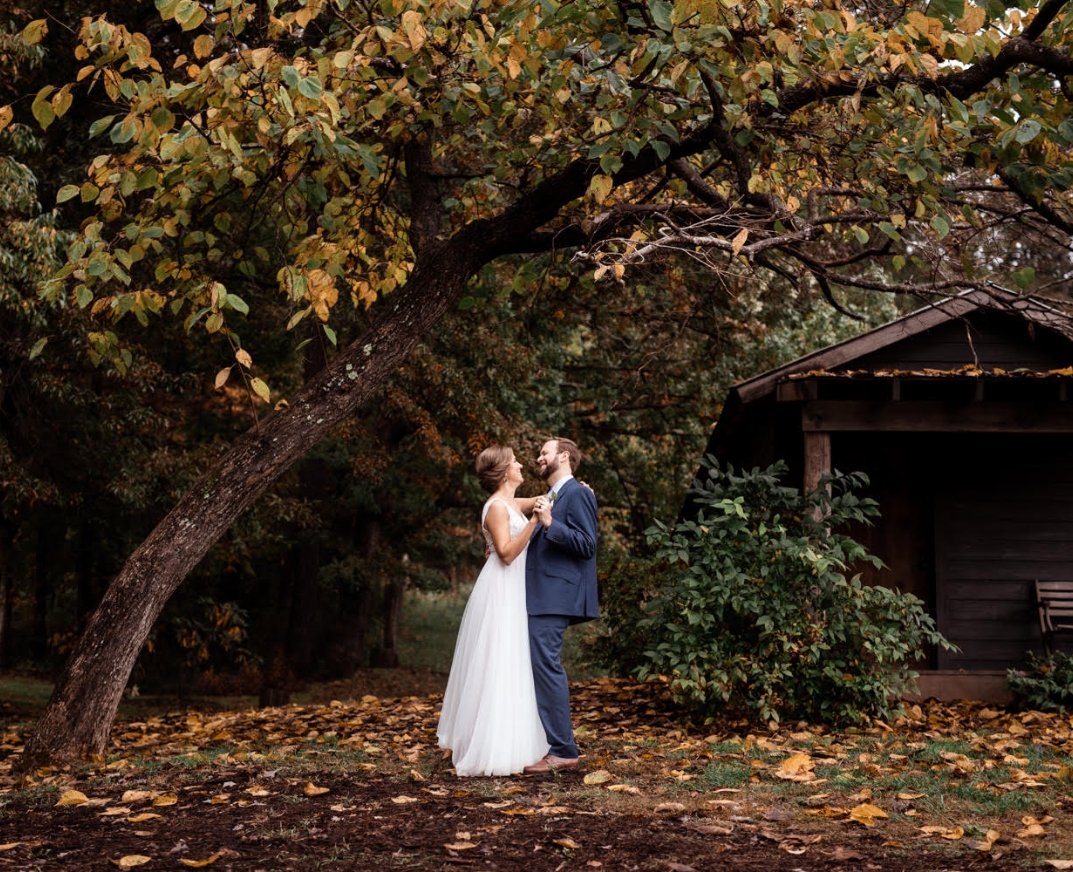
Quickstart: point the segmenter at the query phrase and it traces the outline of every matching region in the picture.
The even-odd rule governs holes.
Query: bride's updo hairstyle
[[[476,470],[481,486],[489,493],[494,493],[504,479],[513,459],[513,451],[507,446],[493,445],[481,452],[476,459]]]

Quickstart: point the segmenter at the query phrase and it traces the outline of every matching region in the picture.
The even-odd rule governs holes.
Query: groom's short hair
[[[565,437],[555,437],[559,452],[565,451],[568,455],[571,473],[576,472],[582,458],[581,452],[575,442]]]

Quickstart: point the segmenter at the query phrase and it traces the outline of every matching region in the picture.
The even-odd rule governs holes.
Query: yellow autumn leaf
[[[319,796],[330,792],[330,788],[315,785],[311,782],[308,782],[303,789],[303,793],[308,797]]]
[[[888,818],[887,812],[870,803],[863,803],[854,807],[849,814],[849,818],[867,827],[873,827],[878,819]]]
[[[785,780],[806,781],[813,779],[811,772],[814,768],[815,764],[810,755],[800,752],[795,752],[782,761],[774,772],[775,777]]]
[[[584,776],[583,781],[586,785],[596,785],[605,783],[611,780],[613,776],[606,770],[599,770],[588,773]]]
[[[144,855],[133,854],[124,856],[116,861],[112,861],[119,869],[129,869],[144,865],[151,862],[152,858]]]
[[[104,817],[122,816],[131,814],[131,808],[124,806],[116,806],[106,808],[103,812],[99,812],[99,816]]]
[[[11,850],[20,845],[22,842],[12,842],[8,843],[0,844],[0,852]]]
[[[56,807],[65,807],[76,806],[84,804],[88,801],[88,797],[83,793],[77,790],[70,789],[63,792],[56,803]]]
[[[444,844],[444,846],[447,850],[454,851],[460,851],[472,849],[478,847],[478,843],[467,841],[461,841],[457,842]]]
[[[246,368],[252,368],[252,357],[246,349],[240,348],[236,350],[235,355],[236,360]]]
[[[202,59],[210,55],[215,44],[214,38],[207,34],[202,34],[195,39],[193,46],[194,53],[197,58]]]
[[[164,807],[173,805],[178,802],[178,795],[171,793],[166,793],[154,798],[152,805],[159,807]]]
[[[260,785],[254,785],[246,789],[246,793],[252,796],[258,797],[262,797],[271,795],[271,791]]]
[[[735,236],[732,241],[731,246],[732,254],[736,256],[741,250],[745,244],[749,236],[749,232],[747,228],[742,228]]]
[[[1043,826],[1037,823],[1033,823],[1018,831],[1016,834],[1018,838],[1022,838],[1041,837],[1046,835],[1046,831]]]
[[[1048,859],[1043,862],[1053,868],[1061,870],[1073,870],[1073,860],[1061,859]]]
[[[395,804],[400,805],[418,802],[418,798],[405,795],[399,795],[392,798],[391,802]]]
[[[573,850],[579,849],[582,846],[570,837],[561,837],[563,838],[554,839],[553,843],[562,847]]]
[[[179,862],[183,865],[190,868],[204,868],[213,864],[228,852],[218,851],[208,857],[200,860],[184,858],[180,858]]]
[[[163,816],[159,814],[151,812],[144,812],[127,818],[128,822],[135,823],[139,823],[156,819],[163,819]]]
[[[4,130],[9,125],[13,118],[13,108],[9,105],[0,106],[0,131]]]
[[[922,798],[926,794],[915,792],[901,792],[897,794],[897,799],[904,801],[910,801]]]
[[[143,801],[154,798],[157,794],[153,791],[143,790],[126,790],[120,798],[120,803],[131,803]]]
[[[593,177],[589,186],[588,193],[596,203],[601,204],[606,200],[613,187],[613,181],[611,177],[607,175],[599,174]]]
[[[616,784],[607,786],[607,790],[618,793],[639,794],[641,793],[640,789],[634,785],[620,784]]]
[[[983,840],[977,842],[972,845],[974,849],[985,852],[991,851],[994,845],[1001,837],[1001,833],[993,829],[989,829],[986,834]]]

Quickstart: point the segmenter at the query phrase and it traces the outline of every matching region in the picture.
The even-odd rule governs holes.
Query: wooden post
[[[830,473],[831,469],[831,436],[829,432],[823,431],[805,431],[804,435],[804,473],[803,482],[805,491],[810,492],[816,489],[823,475]]]
[[[824,431],[807,431],[803,433],[804,439],[804,466],[803,485],[805,493],[811,493],[818,487],[822,477],[831,472],[831,433]],[[825,512],[818,506],[815,511],[814,518],[818,522],[823,520]]]

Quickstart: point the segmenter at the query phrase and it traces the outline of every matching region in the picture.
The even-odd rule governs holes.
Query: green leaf
[[[270,402],[270,390],[267,384],[259,377],[254,377],[250,383],[251,388],[255,393],[259,397],[266,403]]]
[[[80,187],[77,185],[69,184],[61,187],[57,193],[56,200],[57,204],[62,203],[74,198],[80,194]]]
[[[41,354],[48,342],[48,337],[36,340],[29,353],[28,359],[33,360]]]
[[[323,88],[320,79],[314,76],[303,77],[298,83],[297,88],[299,93],[308,98],[316,100],[322,96]]]
[[[1041,126],[1039,122],[1033,119],[1027,119],[1019,123],[1015,137],[1017,142],[1021,144],[1026,144],[1036,138],[1041,130]]]
[[[229,292],[227,296],[227,306],[232,309],[244,315],[249,315],[249,306],[242,298],[235,294]]]
[[[329,341],[333,346],[337,346],[337,336],[334,330],[326,324],[321,324],[322,328]]]
[[[55,90],[54,86],[50,85],[44,87],[39,91],[32,104],[31,109],[33,115],[43,129],[47,129],[55,119],[55,112],[50,102],[47,98],[50,93]]]

